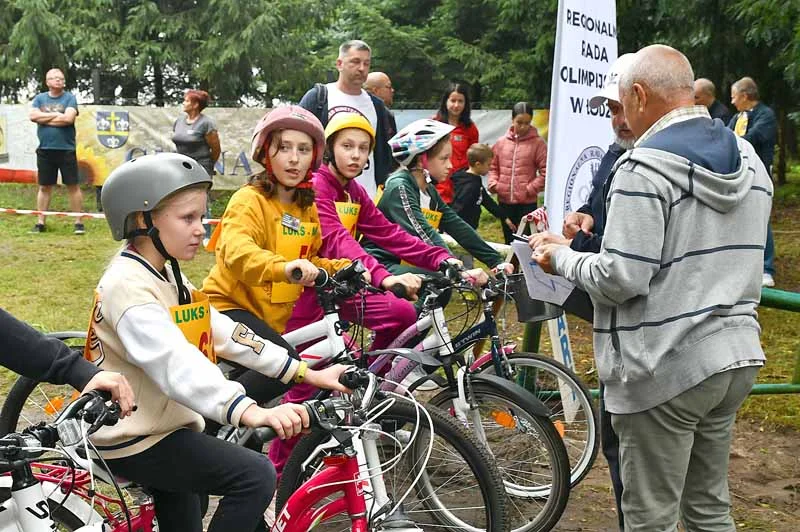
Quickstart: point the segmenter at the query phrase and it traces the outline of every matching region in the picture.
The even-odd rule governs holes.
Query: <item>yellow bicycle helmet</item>
[[[370,152],[374,149],[376,141],[376,134],[374,129],[366,118],[359,114],[353,113],[337,113],[328,123],[324,131],[326,143],[332,142],[332,137],[338,132],[344,129],[354,128],[363,130],[369,134],[370,138]]]

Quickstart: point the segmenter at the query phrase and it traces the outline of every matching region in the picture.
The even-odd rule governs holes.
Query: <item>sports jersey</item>
[[[249,185],[238,190],[231,198],[222,219],[219,238],[216,249],[216,263],[203,283],[203,292],[209,296],[211,304],[221,311],[243,309],[259,317],[279,333],[283,331],[302,290],[300,284],[289,284],[285,271],[286,262],[300,258],[308,259],[318,267],[332,273],[351,263],[345,259],[328,259],[317,256],[322,242],[316,205],[303,209],[296,204],[283,204],[275,197],[268,197],[257,187]],[[296,231],[291,226],[295,223],[299,224]]]
[[[103,369],[123,373],[134,391],[138,408],[132,415],[109,427],[103,427],[91,437],[103,457],[112,459],[139,454],[181,427],[201,432],[204,426],[203,417],[238,427],[242,413],[255,402],[246,396],[241,384],[226,379],[218,367],[209,360],[199,348],[189,342],[180,327],[181,322],[204,316],[173,313],[178,303],[177,287],[170,268],[159,272],[142,256],[129,247],[113,259],[97,286],[86,348],[86,357]],[[210,307],[210,335],[207,348],[220,356],[285,382],[293,378],[300,363],[288,356],[285,349],[263,341],[244,326],[235,322]],[[184,278],[183,283],[192,292],[195,288]]]

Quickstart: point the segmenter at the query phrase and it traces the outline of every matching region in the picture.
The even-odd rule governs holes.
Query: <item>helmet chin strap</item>
[[[335,173],[347,180],[348,182],[354,179],[363,174],[364,168],[357,174],[351,178],[344,175],[336,163],[335,155],[334,153],[334,158],[327,164],[335,170]]]
[[[150,238],[155,248],[164,258],[170,262],[171,268],[178,290],[178,301],[180,305],[191,303],[191,295],[189,291],[182,282],[182,277],[178,261],[167,252],[160,238],[158,229],[153,225],[150,211],[144,211],[143,215],[147,229],[137,229],[131,233],[131,236],[146,236]]]

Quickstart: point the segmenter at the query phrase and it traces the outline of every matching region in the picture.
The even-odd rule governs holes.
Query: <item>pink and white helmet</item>
[[[415,156],[424,153],[433,147],[437,142],[455,129],[453,125],[429,119],[420,119],[409,124],[398,132],[388,141],[394,158],[403,166],[407,166]]]
[[[264,115],[255,127],[252,138],[250,154],[252,159],[257,162],[266,165],[267,154],[266,143],[274,131],[285,129],[298,130],[307,134],[312,138],[314,145],[314,159],[311,166],[312,171],[317,169],[322,162],[325,140],[324,129],[318,118],[305,109],[295,105],[289,105],[275,108]]]

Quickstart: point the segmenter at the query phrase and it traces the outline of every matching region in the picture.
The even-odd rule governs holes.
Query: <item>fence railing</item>
[[[760,306],[794,312],[800,312],[800,293],[763,287]],[[795,351],[795,365],[790,383],[763,383],[754,385],[750,395],[781,394],[800,393],[800,341]],[[538,352],[541,333],[541,323],[529,323],[525,325],[523,340],[523,351]],[[591,393],[596,397],[600,391],[594,388]],[[769,358],[769,352],[766,357]]]

